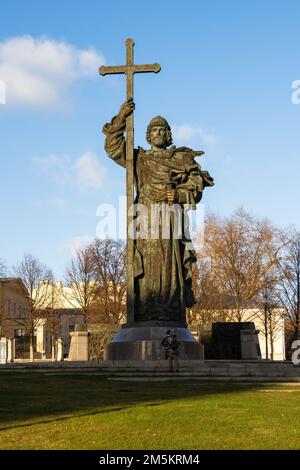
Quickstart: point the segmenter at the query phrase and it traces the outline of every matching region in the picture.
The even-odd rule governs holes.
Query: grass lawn
[[[204,383],[198,380],[155,382],[112,381],[95,373],[71,372],[57,373],[45,370],[41,372],[27,371],[0,371],[0,449],[141,449],[145,450],[154,449],[300,449],[300,386],[225,383]]]

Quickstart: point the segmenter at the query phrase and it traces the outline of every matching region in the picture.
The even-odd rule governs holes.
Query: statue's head
[[[173,141],[172,140],[172,134],[171,129],[167,121],[161,116],[155,116],[150,122],[147,128],[146,139],[149,144],[154,144],[156,147],[165,148],[171,145]]]

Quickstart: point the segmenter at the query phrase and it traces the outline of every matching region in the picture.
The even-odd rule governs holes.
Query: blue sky
[[[0,81],[6,82],[6,104],[0,104],[0,132],[1,166],[0,207],[2,225],[0,235],[0,256],[10,265],[20,260],[25,252],[33,254],[54,269],[57,278],[62,277],[64,266],[77,242],[94,237],[99,219],[95,212],[100,203],[117,203],[118,195],[125,193],[125,172],[108,159],[103,149],[104,140],[101,129],[117,110],[125,96],[125,81],[123,77],[99,77],[97,69],[103,63],[110,65],[123,64],[125,59],[124,39],[131,36],[135,41],[135,62],[140,63],[160,62],[162,69],[159,74],[137,75],[135,81],[135,144],[145,146],[145,129],[149,120],[158,113],[165,116],[174,128],[174,140],[177,145],[186,145],[207,152],[201,164],[215,179],[215,188],[207,189],[203,198],[205,208],[227,216],[240,206],[281,226],[293,225],[300,229],[299,210],[299,145],[300,105],[292,103],[292,83],[300,78],[300,4],[297,0],[233,1],[123,1],[105,2],[88,0],[73,2],[65,0],[47,2],[11,0],[1,7],[0,58]]]

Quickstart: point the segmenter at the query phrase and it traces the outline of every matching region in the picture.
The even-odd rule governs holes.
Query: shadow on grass
[[[18,424],[10,426],[8,425],[4,426],[0,426],[0,431],[25,427],[27,428],[33,426],[41,424],[48,424],[50,423],[64,421],[72,419],[75,417],[84,417],[102,414],[109,413],[117,412],[130,409],[133,407],[131,406],[122,406],[124,407],[119,407],[102,410],[98,410],[93,412],[83,413],[77,413],[73,415],[47,419],[43,420],[34,420],[33,422],[29,423]],[[162,402],[160,403],[144,404],[145,407],[154,406],[158,406],[167,402]]]
[[[78,372],[47,375],[47,371],[38,373],[28,371],[5,374],[0,372],[0,431],[71,419],[75,417],[118,412],[140,405],[147,406],[159,406],[176,399],[197,399],[209,395],[236,393],[262,388],[262,384],[217,382],[205,382],[194,379],[188,381],[152,382],[127,382],[124,388],[124,381],[110,380],[101,376]]]

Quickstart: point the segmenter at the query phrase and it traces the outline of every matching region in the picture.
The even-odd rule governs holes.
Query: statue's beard
[[[153,138],[152,143],[156,146],[161,148],[165,148],[166,146],[166,139],[160,136],[158,136]]]

